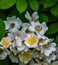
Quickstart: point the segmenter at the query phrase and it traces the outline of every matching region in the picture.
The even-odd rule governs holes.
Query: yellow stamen
[[[8,45],[9,47],[9,40],[5,39],[3,39],[2,44],[2,45],[7,47]]]
[[[29,36],[27,40],[30,45],[32,45],[36,42],[36,38],[32,36],[30,36],[30,38]]]
[[[30,58],[30,54],[26,52],[27,53],[22,54],[22,59],[24,60],[28,60]]]

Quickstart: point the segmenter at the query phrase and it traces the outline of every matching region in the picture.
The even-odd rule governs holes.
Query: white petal
[[[48,49],[45,50],[45,55],[48,56],[50,55],[52,51]]]
[[[21,41],[20,37],[16,37],[16,44],[18,47],[22,46],[22,39]]]
[[[52,57],[52,60],[55,60],[56,58],[56,56],[54,54]]]
[[[50,44],[52,45],[50,46],[56,46],[56,43],[54,42]]]
[[[39,12],[34,12],[32,15],[32,17],[36,20],[39,18],[38,13]]]
[[[3,53],[0,55],[0,59],[3,60],[7,57],[7,53],[3,52],[5,53]]]
[[[8,22],[6,21],[4,21],[6,30],[8,30],[10,27]]]
[[[25,49],[25,45],[20,46],[22,47],[18,47],[16,48],[20,51],[23,51]]]
[[[50,58],[46,58],[47,62],[50,63],[51,63],[51,59]]]
[[[29,30],[34,32],[35,31],[34,27],[30,26],[29,25]]]
[[[50,47],[51,52],[52,51],[56,51],[56,48],[54,47]]]
[[[26,12],[25,17],[26,18],[30,21],[31,21],[31,17],[29,13],[30,12]]]
[[[13,62],[18,63],[18,58],[12,55],[9,56],[12,61]]]
[[[23,22],[22,27],[28,28],[30,24],[28,23],[24,23]]]
[[[45,22],[44,22],[41,24],[44,29],[46,29],[46,27],[48,31],[48,29]]]

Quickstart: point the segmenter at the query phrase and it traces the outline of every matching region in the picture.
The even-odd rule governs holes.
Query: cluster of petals
[[[45,34],[48,30],[48,28],[46,24],[46,22],[40,23],[39,19],[38,12],[34,12],[31,16],[28,11],[27,13],[26,11],[25,18],[30,22],[26,22],[24,23],[19,19],[21,18],[16,18],[15,16],[9,17],[8,16],[6,21],[4,21],[5,25],[6,34],[5,37],[2,38],[0,42],[0,59],[3,60],[8,56],[10,57],[8,58],[10,58],[12,62],[19,63],[27,64],[28,63],[31,65],[35,65],[34,59],[38,64],[40,64],[42,60],[43,64],[44,62],[51,63],[52,60],[53,62],[56,58],[56,56],[54,52],[56,51],[56,44],[53,39],[49,38],[46,36],[45,35]]]

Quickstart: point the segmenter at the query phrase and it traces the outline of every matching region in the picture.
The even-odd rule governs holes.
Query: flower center
[[[29,29],[26,29],[25,32],[28,33],[30,32]]]
[[[15,26],[15,23],[11,23],[10,26],[12,28],[16,27]]]
[[[30,45],[32,45],[36,42],[36,38],[32,36],[30,36],[30,38],[29,36],[27,40]]]
[[[30,58],[30,54],[26,52],[27,53],[22,54],[22,59],[24,60],[28,60]]]
[[[0,49],[0,55],[3,53],[3,49]]]
[[[43,39],[39,39],[39,43],[40,45],[44,45],[45,44],[45,40]]]
[[[35,25],[35,30],[39,32],[40,31],[42,30],[42,27],[37,25],[36,27]]]
[[[39,59],[39,61],[43,61],[44,57],[42,56],[40,56]]]
[[[5,39],[2,41],[2,45],[7,47],[8,45],[9,47],[9,40]]]
[[[35,21],[34,17],[32,17],[32,21]]]

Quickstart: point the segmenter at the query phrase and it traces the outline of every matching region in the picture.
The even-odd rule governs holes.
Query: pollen
[[[30,36],[30,38],[29,36],[27,40],[30,45],[32,45],[36,42],[36,38],[34,36]]]
[[[30,56],[30,54],[26,52],[27,53],[22,54],[22,59],[25,60],[29,60]]]
[[[9,40],[5,39],[4,40],[3,38],[2,45],[6,47],[9,46]]]

